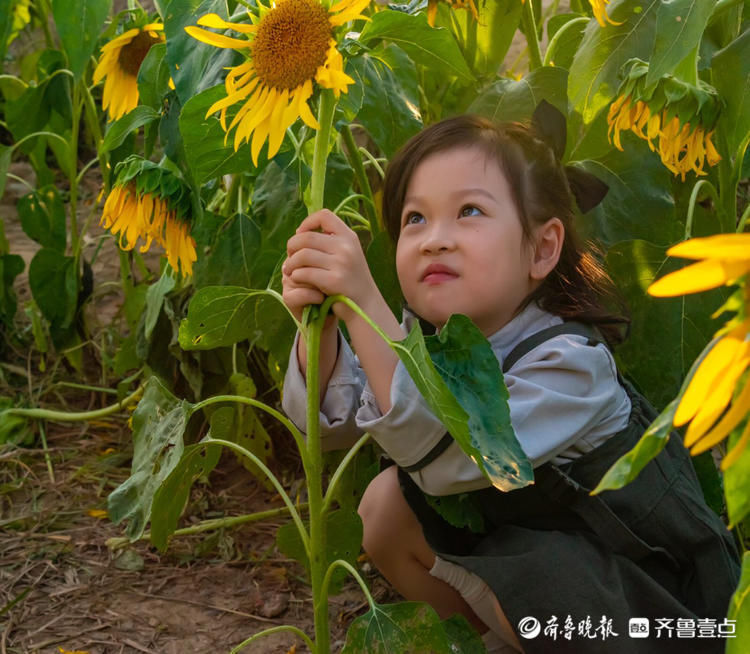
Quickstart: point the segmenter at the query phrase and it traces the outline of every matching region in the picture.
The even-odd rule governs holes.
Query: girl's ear
[[[534,240],[534,249],[530,269],[530,275],[533,280],[542,281],[556,266],[560,257],[566,229],[560,219],[553,217],[537,228]]]

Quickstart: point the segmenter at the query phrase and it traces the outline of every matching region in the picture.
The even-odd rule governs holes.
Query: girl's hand
[[[307,216],[287,243],[287,259],[282,267],[283,299],[292,312],[300,316],[305,305],[322,303],[325,296],[340,294],[345,295],[361,306],[377,289],[366,262],[365,256],[356,233],[328,209],[324,209]],[[355,313],[342,303],[334,303],[333,308],[334,314],[346,322]]]

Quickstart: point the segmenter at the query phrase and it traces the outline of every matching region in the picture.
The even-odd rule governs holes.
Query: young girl
[[[380,571],[406,599],[429,602],[443,619],[460,612],[481,632],[489,651],[653,652],[686,651],[678,626],[714,625],[714,637],[691,640],[689,651],[723,652],[724,643],[717,631],[740,574],[735,546],[724,525],[705,504],[690,461],[677,436],[630,486],[596,497],[588,495],[612,462],[631,448],[654,417],[645,401],[619,378],[609,346],[618,342],[621,320],[603,308],[609,280],[592,256],[582,251],[574,238],[571,184],[543,130],[465,115],[434,124],[410,140],[390,163],[384,184],[383,218],[395,243],[398,279],[408,306],[400,325],[373,281],[356,233],[326,209],[308,216],[288,242],[288,257],[283,267],[284,301],[299,318],[305,305],[321,303],[327,294],[350,296],[393,340],[405,337],[416,320],[440,330],[453,312],[468,315],[488,339],[503,368],[514,433],[535,468],[535,485],[506,493],[493,488],[432,413],[395,354],[358,315],[337,303],[321,337],[321,425],[324,448],[346,448],[367,430],[395,463],[371,481],[358,508],[364,524],[363,545]],[[306,350],[298,336],[292,350],[284,388],[283,409],[304,430]],[[453,498],[481,520],[481,528],[450,525],[434,507]],[[629,631],[629,618],[651,618],[651,633]],[[336,319],[345,321],[352,347],[337,329]]]

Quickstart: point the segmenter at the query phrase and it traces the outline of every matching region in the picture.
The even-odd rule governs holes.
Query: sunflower
[[[185,27],[186,32],[198,40],[218,47],[235,49],[246,55],[246,61],[230,69],[225,81],[227,96],[210,107],[206,115],[219,111],[221,124],[227,135],[235,128],[234,148],[252,140],[251,151],[253,162],[257,165],[259,153],[267,139],[269,159],[277,153],[287,129],[299,118],[316,130],[319,126],[307,103],[313,92],[313,80],[322,88],[332,89],[337,97],[355,81],[343,72],[343,60],[333,36],[335,28],[352,20],[367,18],[359,13],[369,4],[369,0],[340,0],[328,9],[317,0],[279,0],[268,7],[259,4],[260,15],[251,15],[252,25],[227,22],[215,14],[203,15],[197,25],[218,29],[230,29],[248,36],[241,39],[229,37],[194,26]],[[227,108],[238,102],[244,103],[227,127]]]
[[[479,21],[479,17],[477,9],[473,0],[443,0],[445,3],[450,5],[452,9],[466,9],[470,11],[475,20]],[[432,26],[434,26],[438,8],[438,0],[428,0],[428,23]]]
[[[690,422],[685,437],[685,445],[691,448],[691,454],[698,454],[721,442],[750,416],[750,297],[750,287],[747,276],[750,271],[750,234],[723,234],[688,240],[669,249],[668,254],[700,261],[664,277],[650,286],[648,292],[655,297],[670,297],[740,283],[739,298],[733,302],[739,309],[736,317],[721,330],[719,339],[700,363],[677,408],[673,422],[676,427]],[[721,463],[725,470],[736,461],[750,441],[750,419],[748,419],[740,437]]]
[[[101,50],[102,53],[94,73],[93,79],[94,85],[106,77],[103,93],[103,109],[108,110],[110,120],[116,120],[135,108],[138,104],[139,95],[137,83],[138,72],[143,61],[152,45],[164,42],[163,23],[148,23],[142,27],[133,27],[104,45]]]
[[[650,149],[658,152],[663,164],[672,172],[684,181],[686,173],[692,171],[699,175],[707,175],[703,165],[715,166],[721,159],[712,140],[715,125],[720,109],[720,101],[714,89],[700,81],[698,86],[691,85],[670,75],[666,75],[657,81],[656,86],[646,86],[649,65],[636,59],[629,61],[630,68],[614,102],[610,106],[607,118],[609,141],[622,151],[620,132],[629,130],[648,143]]]
[[[140,248],[141,253],[147,251],[154,240],[164,248],[169,263],[175,271],[181,271],[183,275],[192,275],[192,265],[197,259],[195,241],[190,234],[189,213],[190,204],[188,191],[173,174],[133,154],[117,167],[117,179],[105,203],[100,223],[115,235],[119,235],[119,247],[124,250],[132,250],[140,237],[146,242]]]

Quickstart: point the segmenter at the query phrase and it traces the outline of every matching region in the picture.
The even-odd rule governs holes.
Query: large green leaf
[[[516,439],[510,423],[507,401],[508,394],[497,359],[484,335],[465,315],[453,314],[437,336],[425,338],[417,324],[406,338],[393,344],[393,348],[404,364],[412,379],[435,415],[439,418],[465,453],[472,458],[498,489],[506,491],[525,486],[533,481],[533,469]]]
[[[750,551],[746,551],[743,556],[741,578],[738,586],[731,599],[727,619],[736,620],[736,638],[728,638],[725,654],[745,654],[750,648]]]
[[[671,173],[662,165],[658,156],[650,152],[645,142],[630,134],[625,134],[623,139],[624,153],[611,148],[606,155],[593,160],[577,161],[576,165],[593,174],[609,186],[609,190],[603,201],[580,218],[580,229],[585,235],[606,246],[626,240],[641,239],[660,245],[670,245],[680,238],[683,228],[675,215],[674,199],[671,193]]]
[[[393,45],[351,59],[351,75],[364,90],[363,103],[357,115],[357,122],[364,126],[377,145],[387,157],[391,157],[399,147],[422,128],[422,120],[420,115],[417,83],[415,67],[403,50]]]
[[[43,248],[38,251],[32,260],[29,267],[29,283],[34,299],[45,317],[52,325],[54,329],[65,329],[71,325],[77,308],[78,286],[78,278],[75,266],[75,259],[55,250],[48,248]]]
[[[189,99],[185,104],[179,117],[179,127],[185,147],[187,162],[197,183],[202,184],[216,177],[226,174],[243,172],[253,167],[250,152],[250,145],[246,143],[235,151],[233,144],[234,132],[227,137],[216,115],[206,116],[206,112],[210,106],[220,99],[227,96],[223,84],[206,90]],[[228,119],[230,122],[234,112],[230,112]]]
[[[400,11],[386,10],[374,14],[360,34],[359,40],[370,47],[374,45],[374,41],[382,40],[394,43],[404,50],[415,63],[440,70],[444,74],[472,80],[473,76],[451,32],[446,29],[430,27],[424,14],[412,15]]]
[[[179,519],[188,501],[190,490],[195,480],[208,475],[218,462],[223,446],[209,443],[198,443],[185,448],[178,462],[154,493],[150,514],[151,527],[150,532],[150,542],[161,551],[165,551],[169,537],[175,530]]]
[[[470,112],[484,115],[496,121],[514,121],[529,120],[539,102],[543,99],[548,101],[566,115],[568,102],[567,95],[568,73],[563,68],[547,66],[534,70],[521,80],[499,79],[476,98],[469,108]]]
[[[13,26],[13,14],[12,7],[15,0],[0,0],[0,74],[2,74],[3,70],[8,41],[12,32]],[[3,195],[0,191],[0,197]]]
[[[150,47],[148,52],[139,69],[137,78],[139,94],[139,104],[149,106],[157,111],[161,107],[164,95],[168,92],[170,75],[166,59],[166,43],[156,43]]]
[[[617,356],[622,372],[633,379],[642,391],[656,407],[665,406],[676,396],[686,375],[692,364],[721,325],[710,316],[721,304],[727,293],[722,289],[677,298],[652,298],[646,294],[646,288],[657,278],[682,266],[666,256],[666,246],[658,246],[642,240],[620,242],[611,248],[606,256],[606,265],[621,293],[626,299],[630,312],[631,322],[629,339],[617,349]]]
[[[618,25],[609,24],[602,29],[595,20],[591,21],[585,32],[583,40],[577,52],[570,69],[569,95],[573,106],[582,116],[584,123],[590,123],[599,112],[614,98],[620,82],[618,75],[623,64],[629,59],[635,57],[645,60],[650,59],[656,35],[657,18],[662,0],[651,0],[635,3],[630,0],[614,0],[608,7],[608,13],[611,19],[622,23]]]
[[[381,605],[377,604],[369,611],[355,620],[349,628],[342,654],[359,654],[364,651],[370,654],[401,654],[405,652],[429,652],[433,654],[479,654],[486,651],[480,637],[466,622],[465,618],[456,616],[443,623],[433,608],[426,603],[416,602],[401,602],[396,604]]]
[[[159,118],[159,113],[150,106],[142,105],[135,108],[111,124],[108,128],[100,147],[100,152],[107,152],[120,146],[125,140],[128,135],[136,129],[152,122]]]
[[[81,77],[93,52],[102,27],[111,10],[112,0],[98,0],[94,2],[87,0],[52,0],[52,9],[58,34],[68,57],[70,68],[77,79]]]
[[[146,292],[145,301],[144,326],[144,335],[146,339],[150,339],[163,306],[165,296],[174,288],[176,281],[174,277],[167,272],[164,272],[159,280],[155,283],[149,285]]]
[[[339,559],[344,560],[356,567],[356,561],[361,549],[362,537],[362,522],[356,510],[352,509],[340,509],[328,513],[325,519],[326,539],[326,549],[325,558],[327,566]],[[309,573],[310,564],[298,531],[296,524],[289,521],[277,530],[276,544],[279,550],[288,557],[299,561]],[[339,593],[348,573],[343,567],[338,567],[331,575],[329,594],[335,594]]]
[[[522,10],[522,3],[489,1],[476,4],[480,14],[478,22],[469,10],[455,11],[446,3],[438,3],[439,10],[436,24],[453,30],[465,60],[474,75],[481,78],[495,78],[507,53],[520,22]]]
[[[235,214],[220,227],[214,240],[205,255],[196,262],[194,270],[195,283],[198,288],[209,286],[239,286],[252,289],[254,278],[253,272],[260,257],[268,254],[261,250],[261,231],[252,217],[241,214]],[[264,283],[257,280],[259,285]]]
[[[166,389],[156,378],[152,377],[148,382],[143,396],[132,416],[134,451],[130,477],[113,491],[108,498],[108,513],[116,525],[128,518],[127,536],[133,541],[141,536],[150,517],[154,494],[180,461],[184,450],[183,435],[192,406],[186,400],[179,400]]]
[[[649,60],[649,69],[646,79],[647,85],[654,83],[663,75],[669,73],[692,51],[699,46],[705,28],[714,9],[715,3],[698,0],[663,0],[657,11],[655,42],[652,54]]]
[[[720,117],[720,124],[727,141],[730,152],[733,156],[738,147],[747,137],[750,130],[750,30],[747,30],[726,47],[715,54],[712,60],[712,68],[713,82],[719,93],[726,103],[726,109]]]
[[[183,105],[198,93],[219,83],[226,73],[225,67],[232,65],[236,58],[236,52],[230,49],[217,48],[199,41],[188,35],[183,28],[196,24],[199,17],[209,13],[216,13],[226,20],[227,16],[226,0],[168,0],[164,5],[164,31],[167,46],[166,57],[177,94]]]
[[[66,246],[66,218],[64,205],[55,186],[48,186],[36,190],[20,198],[17,204],[18,215],[24,232],[31,238],[43,246],[64,253]]]
[[[387,232],[383,231],[376,234],[367,248],[366,255],[368,266],[382,296],[386,299],[391,310],[397,318],[401,319],[401,313],[403,298],[397,274],[395,262],[395,246]]]
[[[730,526],[736,526],[750,514],[750,447],[745,447],[738,459],[728,468],[724,472],[724,485]],[[742,429],[738,428],[730,434],[727,445],[727,451],[731,451],[732,447],[736,445],[741,437]]]
[[[267,291],[228,286],[200,288],[193,297],[190,303],[187,316],[179,326],[179,341],[182,348],[187,350],[210,349],[233,344],[251,337],[253,333],[254,314],[255,306],[263,295],[267,295]]]

